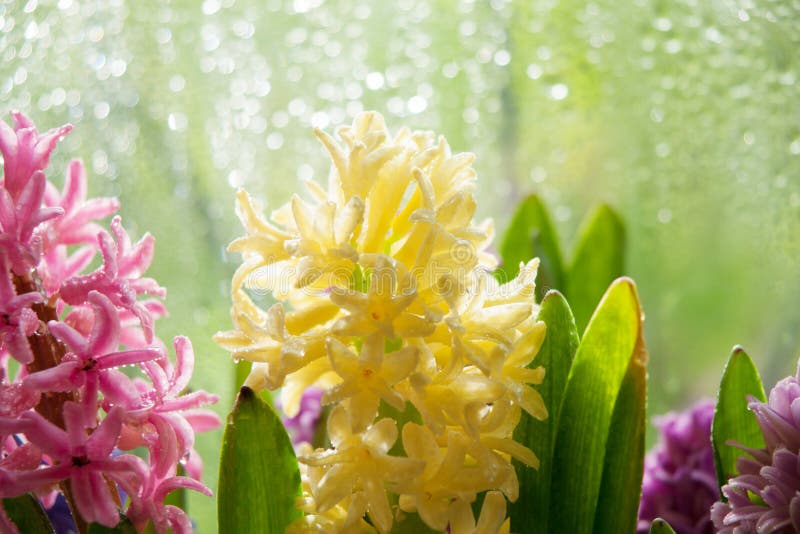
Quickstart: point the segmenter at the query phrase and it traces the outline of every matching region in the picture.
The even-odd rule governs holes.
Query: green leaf
[[[232,412],[228,417],[223,439],[218,492],[219,520],[219,532],[259,532],[267,534],[282,534],[288,525],[303,514],[295,508],[295,498],[301,495],[301,483],[298,463],[289,437],[274,409],[258,397],[250,388],[242,387]]]
[[[579,534],[592,532],[602,479],[606,446],[617,399],[631,360],[641,360],[644,349],[641,334],[641,313],[637,292],[633,281],[627,278],[619,278],[608,288],[590,321],[573,361],[563,398],[553,458],[552,497],[550,532],[565,532]]]
[[[743,348],[735,346],[724,370],[719,389],[712,427],[712,446],[714,451],[715,467],[720,488],[731,478],[737,475],[736,459],[744,453],[740,448],[725,444],[729,440],[734,440],[748,447],[759,449],[765,446],[763,437],[754,415],[748,408],[748,395],[752,396],[763,402],[766,398],[761,380],[755,365]]]
[[[675,532],[669,524],[665,520],[658,518],[652,522],[650,530],[650,534],[675,534]]]
[[[88,528],[88,534],[136,534],[137,531],[131,522],[126,516],[122,515],[118,524],[114,527],[108,527],[95,523],[90,524]],[[150,523],[148,528],[152,527],[152,523]]]
[[[503,239],[500,249],[502,260],[502,268],[495,271],[505,279],[500,282],[511,280],[518,275],[520,262],[527,262],[535,257],[539,257],[540,263],[536,281],[537,299],[541,299],[549,289],[563,289],[563,266],[557,236],[546,208],[537,195],[530,195],[521,203],[513,217]]]
[[[608,205],[602,204],[586,220],[579,234],[579,240],[574,252],[572,261],[566,276],[564,292],[572,307],[579,333],[583,332],[592,313],[609,284],[624,273],[625,230],[622,220]]]
[[[630,361],[618,395],[615,404],[607,440],[603,470],[603,474],[594,525],[594,533],[599,534],[610,532],[635,532],[638,518],[644,463],[646,424],[646,357],[642,343],[640,351],[634,354]]]
[[[2,499],[2,505],[10,520],[16,525],[20,532],[28,534],[53,534],[54,530],[45,512],[38,499],[30,493],[18,497]]]
[[[543,300],[537,319],[544,322],[547,327],[545,338],[537,356],[531,363],[531,367],[544,366],[546,374],[544,382],[536,388],[540,393],[549,412],[548,420],[540,421],[524,412],[514,434],[514,439],[531,449],[540,459],[539,470],[530,468],[518,462],[514,462],[519,482],[519,498],[510,507],[511,528],[512,532],[539,533],[547,532],[549,527],[550,491],[553,448],[564,388],[579,341],[574,319],[566,299],[558,291],[549,291]]]

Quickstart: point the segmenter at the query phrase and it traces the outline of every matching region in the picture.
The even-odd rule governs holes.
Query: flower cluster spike
[[[522,409],[541,420],[548,415],[541,396],[532,386],[542,382],[544,369],[529,367],[544,338],[544,324],[535,320],[539,309],[533,297],[537,259],[521,267],[519,277],[501,284],[495,279],[496,258],[487,250],[493,236],[492,222],[473,223],[475,212],[473,154],[452,152],[445,139],[431,133],[403,129],[392,136],[379,113],[363,113],[337,132],[339,140],[320,130],[315,133],[333,159],[327,188],[309,180],[307,201],[297,195],[267,218],[248,192],[238,191],[236,209],[247,234],[231,243],[229,250],[243,254],[243,261],[232,280],[234,330],[218,333],[215,339],[237,359],[254,362],[246,384],[256,390],[281,388],[281,403],[289,418],[299,413],[303,393],[312,387],[322,389],[322,403],[333,405],[326,423],[330,448],[301,452],[306,494],[299,505],[307,514],[295,527],[300,530],[315,525],[327,532],[371,528],[387,533],[404,514],[417,513],[430,528],[454,533],[495,531],[505,525],[506,501],[518,498],[518,483],[511,458],[536,468],[539,461],[532,451],[511,439]],[[480,493],[487,493],[479,518],[474,518],[471,505]],[[266,309],[257,304],[261,295],[271,294],[278,302]]]
[[[702,400],[683,412],[672,412],[656,418],[656,425],[659,430],[659,442],[646,456],[637,530],[638,534],[646,534],[650,532],[652,521],[659,517],[666,520],[677,534],[711,534],[713,530],[710,514],[710,507],[718,497],[718,488],[711,442],[711,425],[714,413],[714,403],[710,400]]]
[[[739,475],[731,479],[722,488],[722,493],[728,502],[716,502],[710,511],[717,532],[724,534],[737,534],[741,532],[788,533],[800,531],[800,365],[797,373],[778,382],[770,392],[767,404],[750,396],[749,409],[754,413],[764,438],[765,447],[761,449],[752,449],[739,445],[748,455],[739,457],[736,464]]]
[[[194,448],[194,433],[219,426],[219,417],[202,407],[217,402],[217,397],[202,391],[185,393],[193,369],[194,357],[189,339],[175,337],[175,362],[168,355],[164,344],[154,335],[154,321],[167,313],[160,299],[166,292],[152,279],[143,277],[153,257],[153,239],[149,234],[134,244],[117,216],[110,222],[110,234],[99,222],[119,209],[119,202],[112,198],[86,199],[86,175],[81,161],[70,162],[61,193],[45,178],[45,171],[57,142],[72,129],[68,125],[40,135],[31,120],[19,112],[13,112],[13,126],[0,121],[0,146],[4,171],[0,189],[0,499],[34,492],[49,509],[61,494],[68,502],[75,527],[83,533],[91,522],[113,528],[119,521],[124,511],[140,533],[151,523],[156,532],[191,532],[191,523],[183,510],[163,502],[168,492],[183,487],[210,494],[201,481],[201,462]],[[0,507],[0,531],[18,531]],[[102,257],[102,265],[94,272],[85,272],[97,253]],[[147,451],[143,458],[127,452],[139,447]],[[178,475],[180,464],[187,476]]]

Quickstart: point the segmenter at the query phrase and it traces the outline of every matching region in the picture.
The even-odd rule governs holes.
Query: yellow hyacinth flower
[[[544,420],[548,411],[534,386],[543,382],[544,368],[529,368],[546,334],[533,295],[538,259],[521,266],[519,275],[501,286],[492,274],[498,263],[488,249],[494,234],[491,221],[475,223],[474,173],[471,154],[453,154],[443,136],[403,129],[392,136],[379,113],[362,113],[334,137],[317,129],[315,133],[333,159],[327,187],[309,181],[307,200],[296,196],[267,218],[246,191],[238,192],[236,211],[247,233],[228,247],[244,259],[232,280],[234,330],[218,333],[215,340],[237,359],[254,362],[246,384],[255,389],[279,389],[284,409],[290,417],[298,412],[303,391],[311,386],[323,389],[323,403],[335,405],[326,423],[330,448],[301,452],[304,496],[297,505],[306,515],[290,527],[290,532],[388,532],[409,513],[416,513],[430,528],[458,533],[507,533],[506,501],[518,498],[518,483],[511,458],[538,468],[536,454],[511,438],[522,411]],[[262,310],[250,296],[268,292],[278,303]],[[473,516],[471,503],[485,491],[484,503],[478,518]]]

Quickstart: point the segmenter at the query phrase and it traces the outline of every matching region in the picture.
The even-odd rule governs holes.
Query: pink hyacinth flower
[[[105,393],[113,394],[121,385],[107,371],[120,366],[136,364],[164,357],[157,348],[146,348],[117,351],[120,327],[116,308],[106,296],[96,291],[90,291],[88,298],[95,312],[94,323],[88,339],[68,325],[62,322],[51,321],[48,325],[51,332],[71,350],[60,364],[54,367],[30,374],[24,381],[26,387],[41,391],[70,391],[85,387],[83,395],[85,402],[94,406],[98,388]]]
[[[153,319],[146,307],[136,300],[139,294],[147,294],[162,297],[166,297],[166,290],[157,284],[153,279],[140,277],[149,267],[153,257],[154,241],[149,233],[133,246],[128,233],[123,229],[120,217],[114,217],[110,225],[114,237],[102,230],[97,236],[98,242],[103,258],[103,264],[94,272],[67,280],[61,285],[60,296],[65,302],[72,305],[79,305],[86,301],[89,291],[97,291],[106,295],[116,306],[129,310],[140,320],[146,341],[150,343],[153,337]]]
[[[35,292],[17,295],[9,276],[9,263],[4,252],[0,249],[0,338],[3,348],[15,359],[24,365],[33,361],[33,355],[27,340],[38,328],[39,322],[36,313],[29,308],[33,303],[41,302],[42,298],[41,294]]]
[[[115,407],[91,434],[87,434],[85,425],[86,415],[82,406],[68,401],[64,406],[65,431],[51,423],[35,412],[29,412],[23,415],[23,420],[33,423],[26,431],[26,436],[50,457],[52,464],[36,470],[15,473],[12,479],[16,491],[30,491],[69,478],[75,503],[84,519],[89,522],[96,522],[109,527],[115,526],[119,520],[119,511],[104,475],[113,480],[125,480],[134,470],[131,458],[125,456],[111,457],[120,433],[124,411]]]

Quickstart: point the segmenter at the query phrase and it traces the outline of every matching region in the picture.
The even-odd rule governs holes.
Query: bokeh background
[[[238,259],[225,256],[225,244],[240,232],[233,210],[234,189],[244,185],[270,209],[284,203],[302,179],[327,177],[327,158],[310,131],[313,124],[331,131],[365,108],[381,111],[391,127],[429,128],[446,135],[455,150],[476,152],[480,217],[493,216],[501,233],[516,203],[532,191],[546,198],[563,241],[570,244],[584,215],[600,201],[613,205],[626,220],[629,240],[627,271],[637,281],[646,314],[646,338],[650,352],[650,414],[684,406],[699,396],[711,396],[732,345],[743,344],[760,367],[766,384],[795,370],[800,330],[798,266],[800,235],[800,3],[796,0],[595,0],[410,0],[362,2],[351,0],[196,0],[156,1],[0,0],[0,113],[22,109],[44,129],[71,121],[76,127],[54,156],[50,177],[58,183],[69,158],[79,156],[88,164],[92,194],[120,196],[123,218],[137,236],[148,230],[158,238],[152,273],[169,291],[170,316],[158,328],[164,340],[182,332],[193,339],[198,356],[194,385],[221,393],[220,414],[228,412],[234,393],[234,366],[209,337],[230,326],[228,283]],[[201,533],[217,531],[213,500],[192,496],[189,507]],[[221,432],[199,437],[209,485],[215,486]]]

